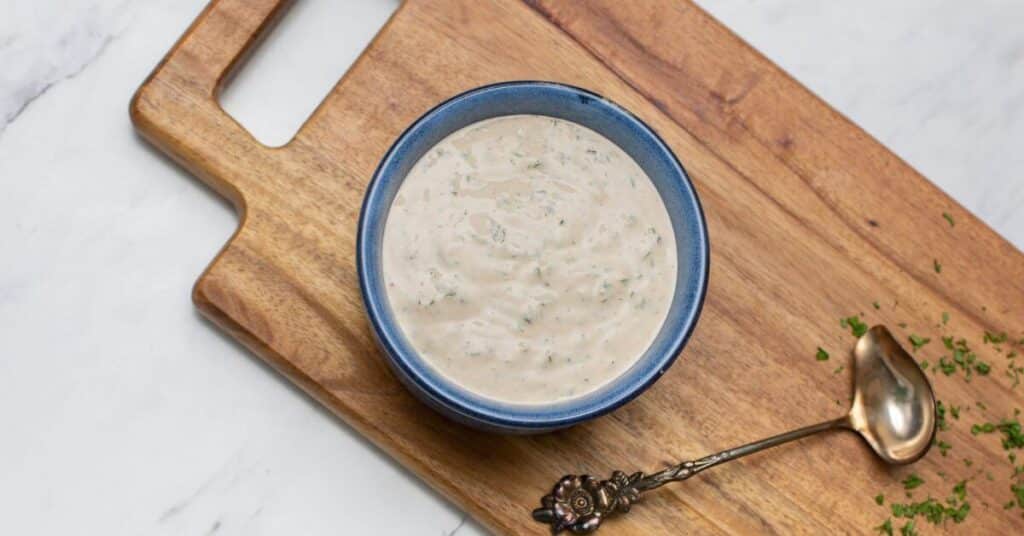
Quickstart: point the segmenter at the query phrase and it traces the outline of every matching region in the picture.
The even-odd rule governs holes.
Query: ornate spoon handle
[[[614,471],[608,480],[600,480],[588,475],[566,475],[555,485],[551,494],[544,496],[541,501],[542,507],[534,510],[532,514],[535,521],[550,524],[553,535],[567,529],[575,533],[589,533],[595,531],[604,519],[617,513],[627,513],[633,504],[638,501],[641,493],[660,487],[671,482],[685,480],[710,467],[813,434],[832,429],[849,427],[848,418],[844,417],[805,427],[691,461],[686,461],[649,475],[639,472],[628,475],[621,471]]]

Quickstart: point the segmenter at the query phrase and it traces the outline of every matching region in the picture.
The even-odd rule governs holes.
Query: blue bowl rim
[[[667,371],[679,356],[695,329],[705,301],[710,273],[710,248],[706,220],[701,203],[689,175],[675,154],[654,129],[625,108],[595,92],[569,84],[538,80],[516,80],[493,83],[468,89],[444,100],[420,116],[398,136],[381,159],[368,184],[358,219],[356,243],[356,264],[364,306],[376,339],[383,348],[385,357],[403,380],[412,383],[430,402],[471,421],[485,423],[505,429],[522,430],[547,430],[569,426],[601,416],[617,409],[643,393]],[[383,313],[389,308],[387,295],[373,294],[368,281],[373,270],[371,264],[375,249],[368,239],[367,217],[377,196],[382,174],[405,141],[423,124],[457,102],[488,91],[517,87],[528,88],[544,88],[571,92],[591,99],[614,114],[619,114],[649,137],[649,141],[661,152],[667,156],[681,179],[679,186],[695,217],[699,254],[695,261],[695,275],[699,279],[697,293],[690,305],[679,312],[683,327],[665,351],[646,365],[650,371],[632,385],[603,400],[587,412],[562,412],[565,416],[558,418],[543,418],[543,412],[549,405],[519,405],[495,401],[503,410],[475,407],[454,399],[434,382],[426,381],[405,361],[415,359],[425,364],[424,369],[437,376],[443,376],[421,357],[404,355],[392,339],[392,333],[401,331],[396,321]],[[377,207],[385,224],[389,206]],[[589,395],[558,402],[562,404],[585,400]],[[383,325],[386,319],[391,324],[392,330]],[[669,323],[672,317],[666,317],[665,324]],[[624,372],[612,384],[624,377]],[[507,411],[516,407],[520,411]]]

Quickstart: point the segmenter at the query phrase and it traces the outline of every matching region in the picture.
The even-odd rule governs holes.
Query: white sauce
[[[489,398],[514,403],[547,403],[591,393],[630,368],[646,351],[664,321],[674,292],[677,268],[675,238],[665,206],[650,179],[630,156],[600,134],[574,123],[544,116],[518,115],[490,119],[467,126],[444,139],[419,160],[401,186],[389,213],[383,240],[383,270],[389,301],[403,334],[424,358],[446,378],[470,391]]]

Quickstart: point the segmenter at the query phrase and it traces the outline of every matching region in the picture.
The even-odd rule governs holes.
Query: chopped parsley
[[[953,489],[953,493],[959,501],[964,501],[966,497],[966,480],[962,480],[962,481],[955,485]]]
[[[915,334],[911,334],[908,339],[912,345],[914,352],[930,342],[931,339],[926,337],[922,337]]]
[[[989,374],[991,367],[988,363],[979,359],[967,343],[966,339],[961,338],[954,341],[953,336],[943,336],[942,341],[946,349],[952,350],[952,357],[942,356],[939,362],[939,368],[947,376],[953,375],[958,369],[964,371],[965,378],[968,382],[975,373],[983,376]]]
[[[827,361],[830,356],[828,352],[819,346],[817,347],[816,358],[817,361]]]
[[[936,421],[937,429],[943,431],[947,430],[949,426],[945,419],[947,411],[947,408],[941,400],[936,400]]]
[[[860,319],[859,314],[840,319],[840,326],[845,328],[849,327],[853,336],[858,337],[858,338],[864,335],[868,330],[868,326]]]
[[[987,422],[987,423],[978,424],[972,425],[971,430],[971,435],[978,435],[982,433],[993,433],[996,429],[995,425]]]
[[[1024,449],[1024,433],[1022,430],[1021,423],[1016,418],[1012,420],[1004,418],[997,424],[988,422],[972,425],[971,431],[972,435],[986,434],[998,431],[1003,435],[1002,444],[1004,450],[1017,449]]]
[[[874,499],[877,505],[883,505],[884,503],[884,495],[881,493],[877,494]]]
[[[933,259],[933,267],[935,272],[937,273],[941,273],[942,269],[942,265],[941,264],[937,259]]]
[[[1007,364],[1006,376],[1014,380],[1010,387],[1015,389],[1020,382],[1020,377],[1023,372],[1024,374],[1024,366],[1015,365],[1011,362]],[[1009,355],[1008,357],[1012,359]]]
[[[1019,483],[1015,484],[1011,484],[1010,488],[1015,497],[1016,505],[1021,508],[1024,508],[1024,483]]]
[[[887,518],[886,521],[874,529],[879,533],[888,536],[892,536],[894,535],[892,523],[891,518]]]
[[[984,333],[983,342],[986,344],[990,343],[995,344],[1000,344],[1004,343],[1008,340],[1008,336],[1006,332],[1001,332],[997,334],[990,332],[986,330]]]
[[[949,313],[944,311],[941,315],[942,322],[942,326],[948,324],[950,317]]]
[[[949,223],[950,227],[954,227],[955,225],[955,221],[953,217],[950,213],[946,212],[942,212],[942,217]]]
[[[941,454],[943,457],[947,456],[947,452],[953,447],[949,443],[943,440],[937,440],[936,445],[939,449]]]
[[[918,487],[924,483],[924,480],[919,477],[916,473],[912,473],[902,481],[905,490],[909,491],[914,489]]]
[[[949,360],[948,360],[946,356],[942,356],[939,361],[939,368],[946,376],[950,376],[956,372],[957,368],[956,364]]]
[[[957,508],[946,508],[946,515],[958,524],[964,521],[969,513],[971,508],[969,502],[964,501]]]
[[[874,301],[873,303],[872,301],[872,305],[876,310],[880,309],[880,305],[878,301]]]
[[[930,497],[921,502],[903,504],[899,503],[891,503],[891,510],[894,517],[911,519],[919,515],[921,515],[931,522],[937,524],[942,521],[945,511],[944,507],[937,501]]]
[[[910,524],[918,516],[924,517],[928,522],[937,525],[950,518],[956,523],[960,523],[965,520],[971,509],[970,503],[966,499],[966,480],[962,480],[953,487],[952,494],[946,501],[946,506],[930,496],[922,501],[904,504],[896,503],[891,504],[892,517],[908,519]]]
[[[913,520],[909,520],[900,530],[901,536],[919,536],[915,528],[915,524]]]

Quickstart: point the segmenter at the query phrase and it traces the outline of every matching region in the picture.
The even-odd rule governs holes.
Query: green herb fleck
[[[959,501],[964,501],[966,497],[966,480],[963,480],[954,486],[953,492]]]
[[[1007,366],[1006,375],[1013,380],[1011,387],[1015,389],[1020,382],[1020,377],[1023,372],[1024,374],[1024,366],[1015,366],[1011,361]]]
[[[942,265],[941,264],[937,259],[933,259],[933,267],[935,272],[937,273],[941,273],[942,269]]]
[[[901,536],[917,536],[918,534],[915,528],[915,524],[913,520],[909,520],[902,528],[901,526],[900,532]]]
[[[817,361],[827,361],[830,356],[828,352],[819,346],[817,347],[816,358]]]
[[[874,301],[873,300],[872,305],[876,310],[880,309],[880,305],[878,301]]]
[[[949,313],[944,311],[941,315],[942,320],[942,324],[944,325],[948,324],[950,317]]]
[[[955,226],[955,222],[953,217],[950,213],[946,212],[942,212],[942,217],[949,223],[950,227],[954,227]]]
[[[957,508],[947,508],[946,511],[947,516],[951,518],[954,522],[959,524],[965,520],[971,509],[969,502],[964,501]]]
[[[983,341],[986,344],[991,343],[996,344],[1000,344],[1004,343],[1008,340],[1008,336],[1006,332],[994,333],[990,332],[986,330],[984,334]]]
[[[1017,483],[1010,486],[1011,491],[1015,497],[1017,506],[1024,509],[1024,483]]]
[[[947,410],[946,406],[944,404],[941,400],[936,400],[936,425],[939,430],[944,431],[948,429],[948,425],[945,418]]]
[[[877,494],[874,499],[877,505],[883,505],[884,501],[884,495],[881,493]]]
[[[868,326],[860,318],[858,314],[841,319],[840,322],[841,327],[849,327],[851,331],[852,335],[859,338],[867,332]]]
[[[967,516],[972,508],[966,500],[966,481],[964,480],[954,485],[952,493],[945,505],[931,497],[919,502],[903,504],[891,503],[891,510],[894,517],[907,519],[913,521],[915,517],[921,516],[931,523],[937,525],[941,523],[946,519],[951,519],[957,523],[961,523]]]
[[[991,369],[990,364],[979,359],[969,346],[966,340],[962,338],[954,340],[953,336],[943,336],[942,341],[946,349],[952,350],[952,357],[942,356],[939,362],[940,370],[947,376],[952,375],[959,369],[964,371],[966,381],[970,381],[973,374],[988,375]],[[1008,370],[1008,375],[1012,376]]]
[[[888,536],[892,536],[894,535],[892,523],[891,518],[887,518],[886,521],[874,529],[879,533]]]
[[[924,483],[924,480],[919,477],[916,473],[912,473],[902,481],[905,490],[909,491],[914,489],[918,487]]]
[[[990,433],[994,432],[996,428],[993,423],[984,423],[972,425],[971,430],[971,435],[978,435],[982,433]]]
[[[987,422],[973,425],[970,432],[974,435],[991,433],[998,431],[1003,435],[1002,444],[1004,450],[1016,449],[1020,449],[1024,448],[1024,433],[1022,430],[1021,423],[1016,419],[1013,420],[1004,418],[997,424]]]
[[[943,457],[947,456],[947,452],[953,447],[947,442],[942,440],[936,442],[937,449],[939,447],[940,452]]]
[[[911,334],[908,338],[913,347],[913,351],[916,352],[920,348],[929,343],[931,339],[913,334]]]

